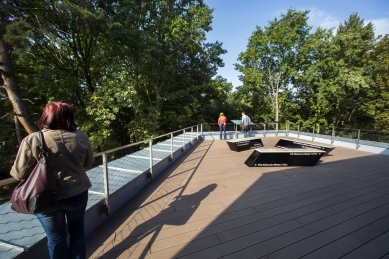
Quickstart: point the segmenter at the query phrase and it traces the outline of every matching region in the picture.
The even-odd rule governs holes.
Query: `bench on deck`
[[[302,148],[317,149],[325,151],[326,154],[330,153],[332,150],[336,148],[336,146],[315,142],[310,141],[293,139],[287,138],[281,138],[276,145],[276,147],[281,148],[288,148],[286,149],[295,148]]]
[[[316,149],[300,148],[285,149],[273,148],[262,148],[260,149],[255,149],[253,152],[245,162],[246,165],[250,167],[276,167],[299,166],[314,166],[325,153],[325,151]]]
[[[251,149],[255,149],[264,146],[262,142],[261,138],[257,137],[252,137],[250,138],[240,139],[236,139],[228,140],[226,141],[228,145],[230,148],[230,150],[239,152]]]

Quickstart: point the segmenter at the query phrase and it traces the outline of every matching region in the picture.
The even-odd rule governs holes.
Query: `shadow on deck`
[[[244,162],[252,151],[239,152],[231,152],[224,140],[202,142],[178,160],[101,225],[87,237],[87,254],[89,258],[271,258],[376,258],[389,257],[389,175],[388,171],[389,157],[355,150],[338,147],[328,156],[323,156],[315,167],[289,167],[281,168],[261,167],[247,167]],[[279,138],[262,138],[265,147],[274,146]]]

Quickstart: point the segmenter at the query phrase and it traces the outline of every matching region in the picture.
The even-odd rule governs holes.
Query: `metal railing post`
[[[286,124],[286,136],[288,136],[288,126],[290,125]]]
[[[297,138],[301,137],[300,136],[300,126],[298,124],[298,134]]]
[[[315,137],[314,138],[315,127],[313,125],[312,137],[312,141],[314,141]]]
[[[185,151],[185,128],[183,131],[183,145],[182,150]]]
[[[197,128],[196,141],[198,141],[199,137],[199,125],[196,126]]]
[[[278,132],[279,128],[278,130],[279,126],[279,125],[276,121],[276,136],[278,136]]]
[[[203,137],[203,124],[201,124],[201,137]]]
[[[266,124],[264,124],[264,133],[263,134],[265,138],[266,136]]]
[[[193,145],[193,125],[191,128],[191,145]]]
[[[174,157],[173,150],[173,133],[171,133],[171,159],[173,162],[173,155]]]
[[[358,132],[358,136],[356,148],[357,149],[361,148],[360,147],[360,133],[361,133],[359,128]]]
[[[335,131],[334,130],[334,126],[332,129],[331,140],[331,144],[335,143],[334,142],[334,135]]]
[[[149,142],[150,158],[150,169],[149,173],[148,178],[151,178],[152,180],[153,176],[153,154],[152,139],[150,139]]]
[[[104,184],[104,188],[105,206],[104,204],[101,208],[100,206],[100,213],[106,213],[107,217],[110,213],[110,204],[109,187],[108,168],[107,153],[103,153],[102,155],[103,163]]]

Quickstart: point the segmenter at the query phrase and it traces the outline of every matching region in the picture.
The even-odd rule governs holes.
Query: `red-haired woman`
[[[48,249],[51,258],[86,258],[86,253],[84,223],[84,213],[87,205],[88,197],[88,189],[92,186],[84,168],[86,166],[91,166],[94,160],[91,144],[87,135],[81,131],[77,130],[77,126],[74,120],[74,112],[71,104],[60,102],[52,102],[45,107],[38,125],[40,129],[43,133],[45,142],[48,149],[48,156],[47,160],[52,170],[55,174],[58,180],[57,197],[57,207],[44,212],[35,214],[38,219],[41,223],[46,233],[48,241]],[[31,173],[39,159],[40,148],[39,147],[39,136],[37,132],[25,137],[21,144],[13,166],[10,173],[13,177],[19,180],[24,179]],[[67,242],[67,234],[69,234],[69,246]]]

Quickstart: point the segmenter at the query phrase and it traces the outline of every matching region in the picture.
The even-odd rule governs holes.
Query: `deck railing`
[[[313,142],[316,137],[321,137],[326,136],[331,139],[331,145],[337,139],[341,139],[347,141],[355,142],[357,150],[360,146],[361,141],[367,142],[374,146],[374,143],[389,143],[389,132],[370,130],[346,128],[334,127],[301,127],[300,125],[292,127],[288,124],[279,124],[279,128],[277,130],[274,123],[265,123],[261,122],[251,126],[250,131],[251,134],[262,134],[265,138],[267,133],[274,133],[277,137],[279,133],[283,133],[287,136],[291,133],[296,133],[298,138],[302,135],[311,136]],[[204,123],[171,132],[145,140],[101,152],[94,154],[94,157],[102,157],[102,165],[104,173],[104,180],[106,205],[109,205],[109,181],[108,158],[108,154],[121,150],[148,142],[148,146],[150,150],[149,154],[150,166],[148,177],[153,178],[153,141],[157,141],[162,138],[171,138],[171,149],[170,159],[173,160],[173,135],[179,133],[183,133],[183,143],[185,143],[185,134],[190,132],[192,136],[198,137],[203,135],[203,132],[215,132],[219,131],[218,123]],[[227,123],[226,131],[237,133],[240,131],[239,127],[231,123]],[[16,182],[15,178],[10,178],[0,181],[0,187]],[[109,214],[109,206],[104,210]]]
[[[190,138],[193,145],[193,139],[197,139],[202,135],[203,129],[202,123],[197,125],[185,128],[154,137],[141,141],[122,146],[112,149],[93,154],[95,158],[102,157],[102,163],[104,178],[104,192],[105,204],[100,208],[100,212],[108,214],[110,213],[110,203],[109,180],[108,155],[115,152],[143,144],[149,144],[144,146],[148,146],[149,150],[149,154],[150,168],[147,177],[153,179],[153,141],[158,143],[160,139],[165,138],[170,139],[170,155],[169,160],[173,161],[174,156],[173,147],[173,142],[174,134],[182,134],[183,147],[182,147],[185,152],[185,134],[191,134]],[[0,187],[16,182],[17,180],[13,178],[10,178],[0,181]]]
[[[150,168],[148,174],[148,178],[153,178],[153,140],[157,140],[166,137],[170,137],[171,142],[170,151],[170,160],[172,161],[174,156],[173,149],[173,138],[175,133],[182,133],[183,139],[183,148],[185,151],[185,135],[189,129],[191,133],[191,141],[193,141],[195,135],[198,140],[199,132],[199,125],[200,127],[200,132],[202,135],[202,126],[203,125],[200,124],[182,129],[151,138],[147,140],[141,141],[123,146],[113,149],[101,152],[94,154],[94,158],[101,156],[103,161],[104,184],[104,188],[105,192],[104,195],[105,199],[105,203],[100,211],[106,213],[107,215],[110,214],[110,203],[109,199],[110,195],[109,190],[109,179],[108,160],[107,155],[110,153],[141,144],[147,142],[148,142],[149,146],[149,158]],[[196,131],[193,129],[196,128]]]
[[[322,126],[318,127],[312,126],[313,127],[292,126],[288,124],[279,124],[278,130],[274,123],[265,123],[262,122],[258,123],[253,123],[254,125],[250,126],[250,134],[263,134],[264,138],[269,133],[274,133],[277,137],[279,133],[283,133],[287,136],[291,133],[297,134],[298,139],[301,135],[310,136],[313,142],[318,137],[323,137],[331,139],[331,144],[338,140],[355,143],[356,149],[360,148],[361,142],[368,145],[377,146],[384,146],[381,144],[389,144],[389,132],[381,131],[360,129]],[[203,124],[204,132],[210,131],[215,132],[219,131],[219,126],[215,123]],[[227,131],[236,133],[242,130],[231,123],[227,123]]]

